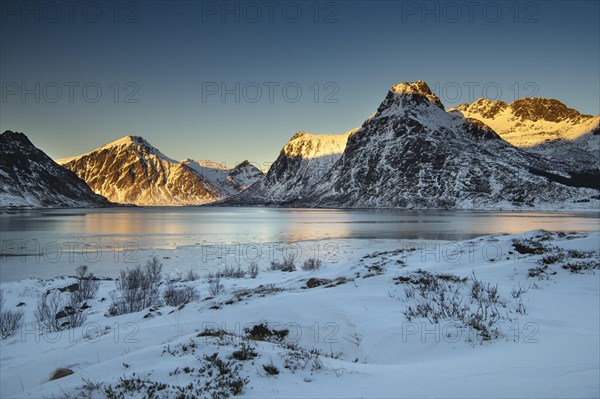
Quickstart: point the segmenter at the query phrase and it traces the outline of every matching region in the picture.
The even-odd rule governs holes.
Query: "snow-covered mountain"
[[[248,204],[258,204],[283,203],[301,198],[310,193],[311,188],[318,182],[325,173],[329,171],[339,159],[344,151],[348,138],[358,129],[354,129],[341,134],[327,134],[317,135],[304,132],[297,132],[282,149],[279,156],[263,179],[239,195],[225,202]]]
[[[482,98],[471,104],[466,103],[449,110],[462,113],[465,117],[480,120],[497,132],[502,138],[514,145],[534,153],[542,155],[555,161],[568,164],[573,171],[588,173],[600,173],[600,116],[584,115],[554,99],[534,98],[525,98],[517,100],[510,104],[500,101],[492,101]]]
[[[93,190],[114,202],[141,205],[200,205],[222,199],[223,195],[205,179],[188,166],[166,156],[139,136],[127,136],[80,156],[58,160],[64,167],[74,172],[90,186]]]
[[[72,172],[61,167],[43,152],[32,144],[25,134],[11,131],[6,131],[0,135],[0,207],[94,207],[111,205],[107,199],[94,193],[87,185]]]
[[[588,132],[598,128],[600,121],[600,116],[584,115],[555,99],[535,98],[523,98],[508,104],[502,101],[493,101],[482,98],[471,104],[464,103],[457,107],[449,109],[449,111],[458,111],[468,118],[478,119],[488,125],[504,139],[515,146],[520,147],[529,147],[555,140],[573,140]]]
[[[264,173],[260,169],[253,165],[247,160],[237,165],[232,169],[227,178],[230,183],[239,191],[241,191],[249,187],[264,177]]]
[[[551,162],[540,156],[526,152],[511,145],[485,124],[474,119],[465,118],[460,112],[446,112],[442,103],[423,81],[411,83],[406,82],[393,86],[375,114],[349,136],[343,153],[330,169],[299,178],[289,164],[297,160],[293,157],[287,157],[285,148],[263,181],[225,202],[232,204],[270,203],[314,207],[390,207],[413,208],[509,208],[525,206],[556,207],[577,202],[597,202],[598,191],[590,188],[578,188],[572,186],[586,186],[588,182],[570,175],[568,166]]]
[[[259,169],[246,160],[240,163],[231,169],[224,165],[212,161],[204,160],[198,160],[186,159],[181,162],[188,166],[199,174],[215,188],[218,190],[223,197],[227,197],[236,194],[249,187],[257,181],[264,177],[264,173]]]

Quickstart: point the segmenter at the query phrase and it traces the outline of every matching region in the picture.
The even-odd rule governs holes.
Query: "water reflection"
[[[235,242],[289,242],[340,238],[379,239],[433,239],[458,240],[486,234],[503,233],[516,233],[536,229],[559,231],[599,231],[600,212],[573,213],[569,212],[552,213],[534,212],[480,212],[369,210],[286,209],[272,208],[195,208],[149,207],[90,210],[46,210],[0,215],[0,231],[3,240],[90,240],[108,243],[133,241],[146,248],[169,248],[194,244],[204,241]]]
[[[280,243],[323,240],[319,245],[336,244],[342,248],[350,242],[339,239],[360,239],[359,247],[368,248],[371,243],[381,244],[382,240],[391,240],[388,245],[398,245],[397,240],[433,239],[455,241],[482,235],[500,233],[516,233],[537,229],[556,231],[600,231],[600,212],[571,213],[525,212],[487,212],[363,210],[284,209],[272,208],[163,208],[157,207],[84,210],[40,210],[0,215],[0,238],[1,244],[0,281],[10,281],[32,276],[47,278],[71,273],[78,264],[88,264],[93,272],[103,275],[116,275],[120,269],[131,265],[125,261],[133,248],[142,260],[156,253],[169,264],[196,265],[206,268],[216,266],[202,260],[204,246],[224,244],[229,249],[255,245],[273,248]],[[99,251],[101,260],[93,260]],[[182,247],[189,249],[184,251],[176,250]]]

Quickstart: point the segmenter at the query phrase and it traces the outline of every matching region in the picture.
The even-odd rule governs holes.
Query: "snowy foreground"
[[[85,301],[87,318],[83,326],[52,333],[40,332],[33,315],[40,295],[73,284],[76,278],[32,279],[2,284],[7,309],[22,309],[25,313],[23,327],[1,342],[1,397],[165,397],[291,397],[598,397],[600,393],[599,301],[600,233],[550,233],[536,231],[515,235],[488,236],[456,243],[398,243],[396,250],[365,248],[352,259],[323,264],[318,270],[270,271],[262,263],[257,278],[222,278],[223,291],[213,297],[207,278],[175,282],[176,287],[194,286],[200,297],[182,306],[157,305],[139,312],[110,316],[109,309],[116,292],[115,280],[102,280],[96,298]],[[59,368],[69,369],[64,377],[50,380],[50,376]],[[161,293],[168,287],[164,279],[159,288]]]

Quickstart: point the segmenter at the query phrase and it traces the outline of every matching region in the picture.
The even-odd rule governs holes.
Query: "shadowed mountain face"
[[[272,203],[281,205],[317,207],[390,207],[413,208],[506,208],[526,206],[556,206],[577,201],[588,201],[599,194],[597,190],[575,188],[583,185],[568,174],[568,166],[550,162],[544,158],[513,147],[482,121],[464,117],[460,112],[446,112],[441,102],[423,81],[404,83],[393,86],[373,116],[349,136],[343,152],[331,167],[308,176],[297,172],[308,157],[291,157],[284,149],[264,180],[240,195],[228,200],[229,204],[260,203]]]
[[[227,176],[228,182],[239,192],[249,187],[264,177],[264,173],[259,169],[246,160],[242,162],[237,165],[231,170]]]
[[[142,205],[197,205],[207,203],[224,198],[220,192],[201,176],[189,167],[166,156],[140,137],[134,136],[127,136],[116,141],[103,146],[89,153],[73,158],[60,161],[64,167],[74,172],[81,178],[96,192],[105,196],[114,202]]]
[[[562,164],[567,165],[570,172],[575,174],[590,175],[590,179],[596,180],[596,187],[600,188],[600,127],[596,127],[595,129],[589,132],[585,133],[573,140],[560,139],[552,140],[526,148],[525,150],[542,156],[557,164]]]
[[[0,137],[0,207],[90,207],[111,206],[110,202],[105,198],[96,194],[80,179],[74,173],[63,168],[55,162],[42,151],[35,147],[24,134],[10,131],[5,131]]]

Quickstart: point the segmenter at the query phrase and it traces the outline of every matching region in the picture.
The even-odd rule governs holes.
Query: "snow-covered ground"
[[[116,293],[115,280],[102,280],[96,298],[88,301],[84,326],[55,333],[40,333],[33,320],[39,295],[74,284],[75,278],[30,279],[2,284],[7,309],[23,309],[25,326],[1,343],[1,397],[106,397],[177,397],[208,397],[239,388],[241,397],[598,397],[600,392],[600,233],[549,233],[539,230],[516,235],[486,236],[462,242],[417,241],[374,241],[332,261],[326,258],[319,270],[269,271],[265,259],[256,278],[222,278],[223,291],[212,296],[207,278],[176,282],[176,287],[193,286],[200,298],[179,307],[162,305],[131,314],[108,316],[112,293]],[[58,368],[67,368],[74,373],[49,382],[49,376]],[[183,273],[192,266],[184,256],[181,266]],[[165,275],[159,290],[166,290]]]

